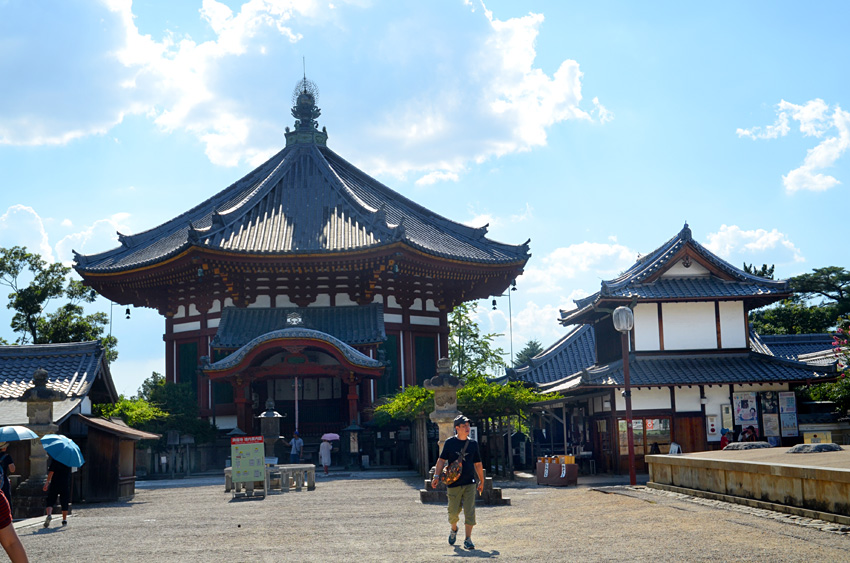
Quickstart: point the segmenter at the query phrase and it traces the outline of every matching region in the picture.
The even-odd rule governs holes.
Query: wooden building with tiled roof
[[[747,422],[760,430],[760,436],[779,437],[779,413],[762,409],[762,393],[788,393],[794,385],[836,378],[835,362],[802,362],[803,356],[790,358],[778,344],[792,345],[792,339],[761,338],[750,331],[747,318],[750,310],[790,297],[788,281],[767,279],[751,275],[724,261],[694,240],[687,224],[677,235],[644,257],[617,278],[601,282],[600,291],[576,302],[576,309],[561,311],[560,324],[575,327],[559,342],[534,357],[528,365],[508,372],[511,379],[525,382],[542,391],[559,393],[561,398],[537,404],[557,422],[549,426],[559,438],[551,443],[580,445],[601,470],[627,471],[625,404],[625,378],[621,334],[614,329],[612,314],[619,305],[633,309],[634,325],[628,335],[629,365],[637,465],[641,470],[644,456],[656,447],[665,454],[673,441],[689,452],[718,447],[722,426],[740,430],[740,421],[733,416],[737,397],[759,397],[746,409],[755,408],[757,416]],[[823,338],[803,338],[806,352],[823,343]]]
[[[269,397],[275,399],[278,412],[292,412],[291,394],[296,362],[311,383],[307,400],[314,401],[316,419],[303,418],[316,429],[349,425],[352,411],[360,411],[377,397],[434,376],[437,358],[447,354],[448,334],[447,314],[459,303],[501,293],[521,273],[530,256],[528,244],[509,245],[487,239],[487,227],[473,228],[451,221],[419,205],[367,175],[328,148],[326,128],[319,129],[315,86],[304,78],[293,93],[295,128],[286,132],[286,147],[252,172],[195,207],[157,227],[135,235],[118,235],[122,246],[96,255],[75,255],[75,268],[87,284],[115,303],[155,308],[165,317],[166,378],[171,382],[190,382],[196,387],[203,416],[216,417],[219,427],[246,426]],[[364,357],[359,359],[330,340],[282,332],[256,349],[240,351],[243,365],[221,364],[225,347],[214,349],[216,335],[228,308],[271,310],[269,332],[306,327],[310,309],[319,307],[365,317],[311,327],[337,340]],[[350,340],[352,325],[371,322],[378,315],[378,335],[369,342]],[[330,384],[331,396],[317,397]],[[208,363],[198,372],[202,357],[209,357]],[[338,406],[339,416],[330,415]]]

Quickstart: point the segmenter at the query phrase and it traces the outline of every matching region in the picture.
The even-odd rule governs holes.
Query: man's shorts
[[[449,523],[454,526],[459,520],[459,513],[463,508],[465,525],[473,526],[476,524],[475,515],[475,497],[477,485],[473,483],[471,484],[447,488],[448,502],[448,509]]]

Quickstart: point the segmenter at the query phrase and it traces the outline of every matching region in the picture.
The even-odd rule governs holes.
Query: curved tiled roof
[[[212,343],[212,347],[229,348],[238,348],[253,339],[266,333],[285,328],[304,328],[317,330],[331,335],[352,346],[378,343],[386,340],[382,304],[371,304],[364,306],[290,308],[249,308],[227,307],[223,310],[221,320]],[[288,321],[289,315],[296,315],[301,324],[297,327],[290,325]]]
[[[486,228],[471,228],[442,217],[400,195],[356,168],[326,147],[312,143],[293,143],[265,163],[229,187],[190,210],[155,228],[132,236],[119,235],[120,247],[102,253],[84,256],[75,253],[75,268],[81,272],[120,272],[156,263],[180,253],[192,246],[249,255],[327,255],[375,248],[401,242],[430,255],[472,263],[505,264],[524,262],[530,257],[528,245],[506,245],[485,238]]]
[[[791,334],[789,335],[761,335],[760,338],[762,343],[768,347],[775,356],[796,360],[800,356],[832,351],[834,338],[831,334]]]
[[[575,300],[577,309],[561,312],[562,324],[570,324],[569,320],[604,298],[625,299],[684,299],[737,298],[779,296],[789,293],[790,289],[787,280],[771,280],[748,273],[723,260],[694,240],[690,229],[686,223],[684,228],[674,237],[649,254],[640,258],[620,276],[611,280],[602,281],[600,291],[581,299]],[[715,275],[689,277],[659,278],[655,275],[672,266],[671,260],[687,245],[701,258],[732,279],[722,279]]]
[[[29,388],[33,387],[33,374],[39,367],[48,371],[47,387],[63,392],[70,398],[86,396],[101,373],[104,350],[98,341],[78,343],[0,346],[0,399],[18,399]],[[115,391],[110,377],[107,385]]]
[[[676,356],[629,356],[630,384],[635,387],[712,384],[753,384],[757,383],[814,381],[835,378],[834,366],[826,366],[815,371],[812,366],[803,363],[750,352],[745,354],[711,354]],[[622,387],[624,383],[622,360],[613,363],[584,370],[549,386],[544,390],[551,392],[584,387]]]
[[[539,385],[543,385],[551,383],[595,364],[595,333],[591,324],[577,327],[549,348],[533,358],[530,364],[513,370],[511,379]]]
[[[277,330],[264,334],[253,339],[225,358],[210,364],[207,357],[203,370],[217,371],[229,369],[236,366],[253,350],[266,342],[279,339],[311,339],[326,342],[339,350],[348,361],[355,365],[367,368],[381,368],[384,364],[380,361],[369,357],[334,337],[330,335],[316,330],[300,328],[286,328],[288,329]]]

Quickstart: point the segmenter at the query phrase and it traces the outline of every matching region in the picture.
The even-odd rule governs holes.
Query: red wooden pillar
[[[250,435],[253,433],[253,421],[251,409],[252,403],[250,396],[250,386],[248,382],[244,382],[240,380],[231,382],[234,389],[234,402],[236,407],[237,425],[240,429]]]
[[[356,422],[358,419],[358,384],[352,372],[348,381],[348,393],[347,397],[348,401],[348,406],[349,422]]]

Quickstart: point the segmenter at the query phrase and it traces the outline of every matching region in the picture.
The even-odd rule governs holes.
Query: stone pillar
[[[46,482],[47,468],[47,455],[40,440],[32,440],[30,446],[30,473],[29,478],[19,485],[13,498],[13,518],[25,518],[39,516],[44,513],[43,502],[44,496],[43,487]],[[32,382],[34,387],[27,389],[19,400],[27,403],[28,427],[40,437],[57,432],[59,427],[53,423],[53,403],[67,398],[65,393],[47,387],[48,372],[40,367],[34,372]]]

